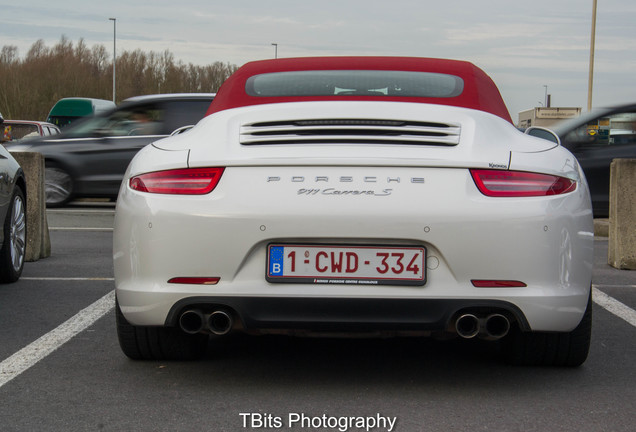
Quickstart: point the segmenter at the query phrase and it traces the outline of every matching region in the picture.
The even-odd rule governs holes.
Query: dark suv
[[[11,151],[36,151],[44,155],[46,164],[45,180],[47,207],[62,206],[72,199],[80,197],[101,197],[116,198],[127,166],[136,153],[143,147],[150,143],[167,136],[177,129],[184,126],[193,125],[203,118],[215,95],[210,93],[198,93],[194,94],[164,94],[133,97],[125,100],[115,109],[103,114],[85,119],[64,129],[62,133],[52,138],[35,139],[5,146]]]

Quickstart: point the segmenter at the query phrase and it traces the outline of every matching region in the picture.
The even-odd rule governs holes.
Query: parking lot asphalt
[[[311,418],[383,415],[396,418],[395,431],[633,431],[636,418],[631,402],[636,399],[636,374],[632,374],[636,353],[636,272],[612,269],[607,263],[607,237],[595,238],[594,278],[595,298],[592,348],[588,360],[581,368],[514,368],[498,362],[497,344],[462,340],[364,339],[356,340],[234,336],[211,340],[205,358],[197,362],[133,362],[120,352],[114,325],[113,300],[114,281],[111,252],[114,205],[107,203],[99,206],[79,204],[64,209],[47,211],[53,252],[50,258],[27,264],[20,282],[0,287],[0,431],[178,431],[335,430],[339,428],[288,427],[289,416],[302,413]],[[244,419],[282,418],[282,426],[257,422],[249,424]]]

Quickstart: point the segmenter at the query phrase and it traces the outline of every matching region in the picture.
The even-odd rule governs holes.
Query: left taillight
[[[209,167],[207,168],[196,168],[180,169],[160,171],[143,174],[132,177],[129,182],[130,188],[136,191],[159,194],[200,195],[210,193],[217,185],[224,171],[223,167]]]
[[[494,197],[522,197],[541,196],[558,195],[570,192],[576,190],[576,181],[559,176],[519,171],[491,170],[481,169],[472,169],[470,172],[477,187],[483,195]]]

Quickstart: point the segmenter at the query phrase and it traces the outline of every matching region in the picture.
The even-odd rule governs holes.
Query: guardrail
[[[25,174],[27,186],[26,212],[27,218],[27,231],[25,260],[30,262],[51,256],[51,246],[46,211],[46,205],[44,179],[45,165],[44,158],[40,153],[34,152],[13,152],[12,155],[21,166]]]
[[[608,264],[616,268],[632,270],[636,269],[636,159],[614,159],[610,167],[610,204],[608,258]]]

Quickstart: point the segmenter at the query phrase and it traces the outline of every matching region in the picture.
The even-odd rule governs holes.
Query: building
[[[559,122],[564,120],[578,117],[581,113],[581,107],[537,107],[519,113],[518,127],[523,129],[534,126],[550,127]]]

